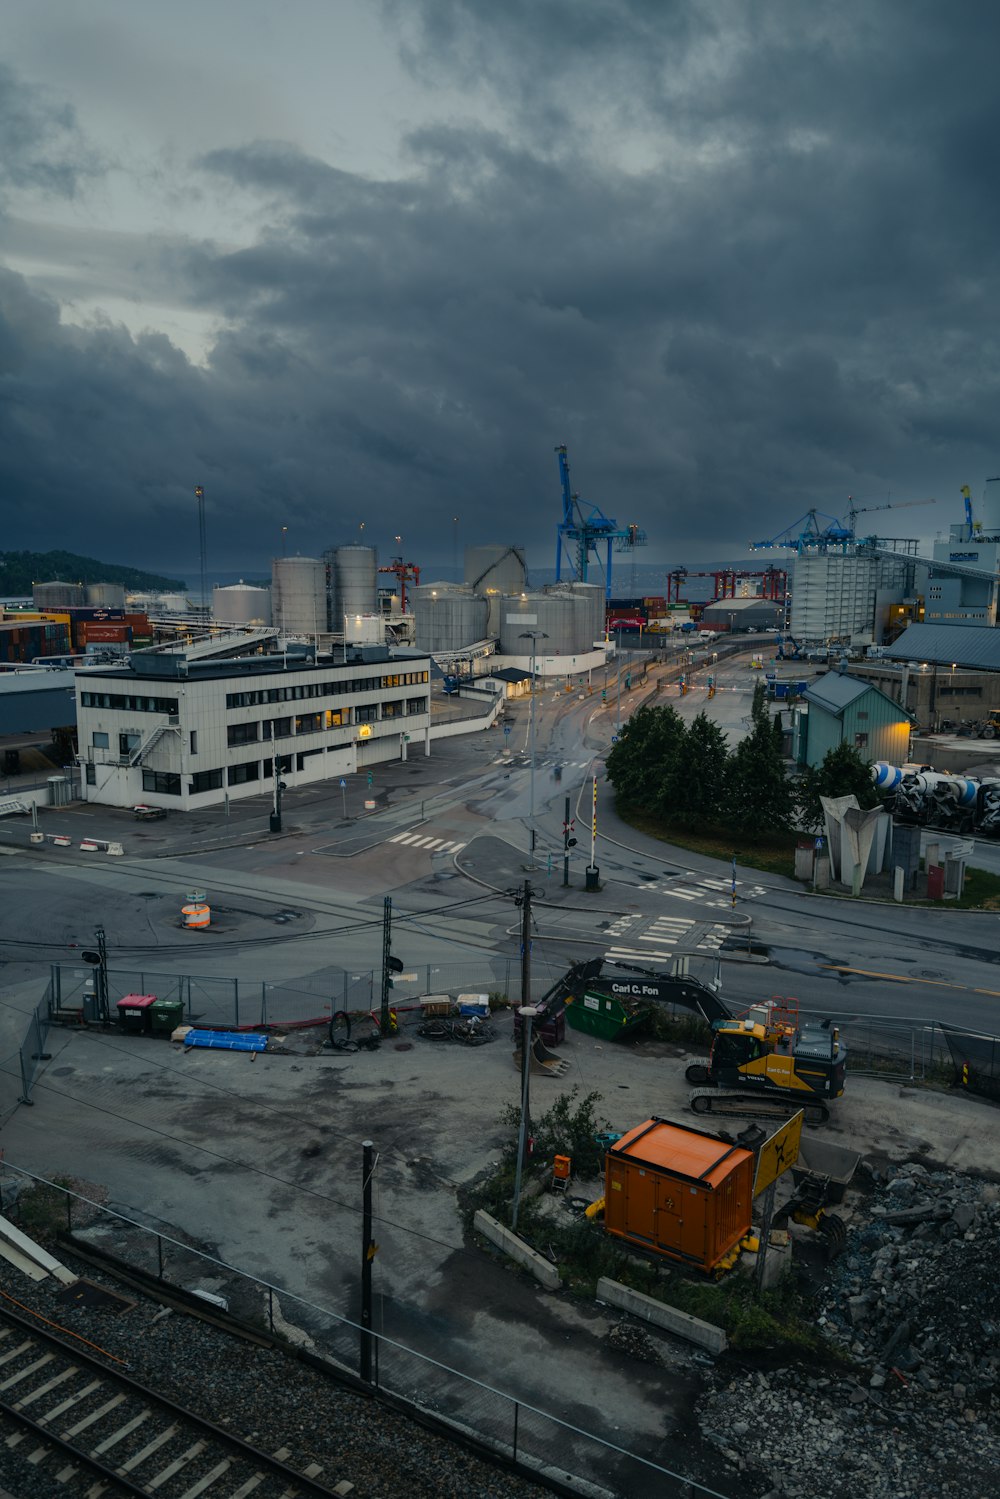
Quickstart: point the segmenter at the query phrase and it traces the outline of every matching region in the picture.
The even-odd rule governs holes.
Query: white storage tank
[[[563,585],[553,585],[545,592],[556,592],[563,586],[568,593],[584,601],[587,608],[589,623],[587,627],[590,633],[590,640],[587,650],[593,644],[603,641],[605,634],[606,608],[606,597],[604,585],[575,581],[571,581]]]
[[[992,536],[1000,534],[1000,477],[987,479],[985,483],[980,516],[983,534]]]
[[[59,581],[32,583],[32,596],[35,607],[42,610],[54,610],[83,606],[85,602],[84,588],[82,584]]]
[[[271,624],[271,590],[265,586],[245,584],[242,580],[237,584],[213,588],[212,605],[213,619],[222,624],[267,626]]]
[[[501,608],[500,650],[502,654],[526,657],[531,654],[532,644],[530,638],[522,638],[529,632],[539,632],[536,644],[536,655],[540,657],[586,654],[592,647],[592,606],[589,600],[577,594],[561,591],[540,592],[504,597]]]
[[[464,561],[464,582],[476,593],[516,594],[525,590],[527,576],[523,546],[497,544],[466,546]]]
[[[358,545],[343,545],[324,552],[324,559],[328,566],[328,606],[329,628],[337,632],[344,630],[344,615],[371,615],[377,611],[377,554],[373,547]]]
[[[486,638],[489,605],[485,597],[475,594],[463,585],[437,583],[421,586],[413,590],[413,603],[415,622],[415,640],[418,649],[434,652],[449,652],[461,649]]]
[[[86,604],[91,607],[124,608],[125,600],[125,590],[123,585],[116,583],[99,582],[86,584]]]
[[[272,623],[285,635],[313,636],[326,630],[327,613],[327,568],[321,559],[296,556],[274,559],[272,565],[272,584],[271,595]]]

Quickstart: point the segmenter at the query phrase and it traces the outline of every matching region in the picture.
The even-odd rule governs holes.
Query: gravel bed
[[[698,1404],[702,1430],[741,1476],[741,1492],[790,1499],[993,1499],[1000,1491],[1000,1329],[1000,1191],[972,1177],[911,1164],[870,1172],[877,1190],[849,1233],[845,1253],[826,1271],[817,1322],[844,1370],[825,1378],[800,1369],[748,1373],[721,1385]]]
[[[479,1499],[539,1499],[550,1491],[497,1469],[372,1400],[360,1396],[278,1351],[258,1347],[182,1313],[170,1311],[88,1265],[74,1263],[72,1253],[59,1246],[58,1258],[86,1279],[128,1296],[136,1306],[120,1311],[69,1305],[56,1299],[60,1288],[53,1280],[33,1284],[0,1260],[0,1288],[10,1297],[128,1362],[131,1376],[266,1451],[288,1448],[292,1467],[318,1463],[329,1487],[344,1479],[355,1485],[351,1499],[390,1499],[403,1493],[410,1499]],[[19,1499],[66,1499],[66,1487],[47,1479],[0,1446],[0,1484]]]

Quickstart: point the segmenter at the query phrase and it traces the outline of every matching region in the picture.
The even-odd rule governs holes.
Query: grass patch
[[[667,1260],[633,1253],[622,1241],[607,1234],[601,1221],[552,1209],[552,1199],[543,1196],[551,1176],[551,1155],[566,1152],[592,1178],[601,1174],[603,1155],[592,1136],[607,1124],[598,1113],[600,1094],[579,1095],[576,1089],[556,1102],[535,1124],[536,1143],[542,1145],[523,1175],[517,1234],[557,1265],[564,1289],[582,1299],[593,1300],[601,1276],[614,1279],[637,1291],[723,1328],[733,1348],[766,1352],[819,1354],[826,1346],[813,1325],[810,1306],[793,1279],[756,1299],[751,1277],[732,1271],[720,1282],[691,1277]],[[499,1120],[504,1133],[499,1166],[459,1190],[458,1201],[466,1231],[471,1233],[474,1214],[480,1207],[509,1227],[515,1176],[517,1109],[505,1109]]]
[[[680,848],[730,863],[735,850],[739,864],[790,878],[794,878],[794,852],[800,833],[781,834],[765,842],[735,837],[730,830],[718,829],[693,833],[677,828],[640,810],[618,802],[615,807],[621,819],[636,830]]]
[[[12,1216],[25,1234],[37,1240],[49,1240],[67,1227],[67,1200],[65,1194],[56,1188],[68,1185],[66,1179],[56,1177],[56,1184],[52,1186],[40,1184],[20,1193],[17,1198]]]

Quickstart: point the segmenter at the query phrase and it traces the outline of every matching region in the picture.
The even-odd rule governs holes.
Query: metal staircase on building
[[[145,741],[135,748],[128,757],[128,764],[131,769],[142,764],[145,758],[158,743],[165,734],[171,732],[175,733],[180,737],[179,721],[172,718],[169,722],[158,724]]]

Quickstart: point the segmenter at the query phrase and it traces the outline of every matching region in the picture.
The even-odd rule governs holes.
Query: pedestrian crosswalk
[[[716,908],[727,909],[732,907],[732,883],[730,879],[706,877],[681,883],[664,884],[644,881],[637,887],[646,890],[654,890],[666,896],[686,901],[696,901],[700,904]],[[737,881],[736,893],[737,903],[751,899],[755,899],[767,894],[767,887]]]
[[[679,951],[715,953],[732,934],[731,928],[723,924],[680,917],[663,916],[654,918],[634,915],[620,918],[607,929],[606,935],[613,940],[606,953],[608,959],[628,964],[670,961]]]
[[[413,848],[420,848],[433,853],[458,853],[467,846],[465,841],[449,841],[431,836],[410,832],[405,832],[394,835],[385,841],[391,843],[400,844]]]

